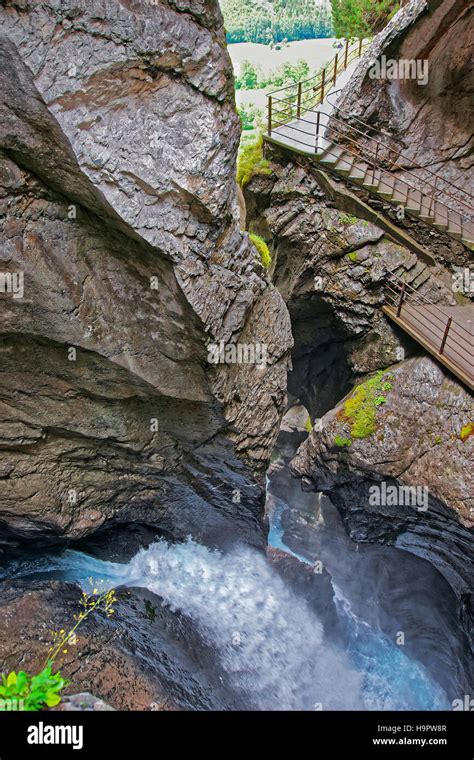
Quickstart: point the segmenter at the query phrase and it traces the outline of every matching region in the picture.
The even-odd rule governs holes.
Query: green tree
[[[331,0],[333,26],[335,36],[351,39],[356,38],[360,39],[372,36],[382,30],[390,19],[400,8],[399,0]]]
[[[321,7],[319,0],[264,0],[221,0],[221,4],[229,43],[246,42],[253,42],[271,45],[302,39],[307,39],[332,36],[332,28],[331,15],[328,6]]]
[[[258,72],[256,67],[248,60],[244,60],[241,65],[240,70],[240,75],[236,79],[236,89],[243,89],[248,90],[258,88]]]

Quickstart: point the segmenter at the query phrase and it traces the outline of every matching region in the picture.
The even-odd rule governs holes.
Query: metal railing
[[[267,123],[268,133],[271,134],[273,127],[273,102],[277,95],[285,92],[285,97],[293,103],[295,107],[296,118],[300,118],[301,114],[323,102],[327,93],[334,85],[339,74],[346,70],[355,59],[360,58],[372,40],[360,40],[350,45],[348,39],[336,56],[314,76],[296,83],[272,91],[267,97]]]
[[[320,140],[324,139],[328,144],[324,152],[326,157],[339,157],[341,145],[349,153],[367,165],[368,179],[373,178],[367,184],[380,192],[379,181],[393,177],[393,187],[386,187],[392,200],[395,192],[399,193],[398,203],[407,204],[411,193],[419,193],[419,216],[435,221],[445,227],[449,234],[455,232],[462,238],[473,239],[472,216],[474,197],[466,190],[458,187],[440,175],[417,165],[409,169],[398,162],[405,157],[400,151],[395,159],[386,155],[391,146],[374,136],[374,128],[330,103],[331,110],[326,110],[322,107],[300,111],[292,98],[272,96],[272,118],[277,117],[279,121],[273,123],[273,132],[282,126],[286,128],[282,139],[289,138],[291,142],[302,146],[306,152],[317,154]],[[403,171],[403,179],[389,174],[395,170]],[[463,213],[448,205],[446,198],[454,205],[463,207]],[[425,171],[428,178],[418,176],[421,169]],[[359,125],[348,124],[347,118],[353,119]],[[459,194],[455,195],[450,188],[455,188]],[[355,181],[350,176],[348,181]],[[390,169],[385,168],[388,163]]]
[[[464,374],[470,377],[471,385],[474,380],[473,372],[474,368],[473,337],[472,333],[452,316],[444,311],[443,307],[424,296],[398,276],[389,270],[385,277],[385,305],[391,308],[397,318],[403,320],[409,325],[413,332],[430,345],[434,354],[441,358],[449,354],[448,360]]]
[[[389,171],[397,170],[410,173],[415,169],[419,172],[423,172],[434,180],[434,185],[441,182],[445,187],[444,191],[441,187],[437,189],[464,206],[471,212],[474,205],[474,197],[468,190],[455,184],[441,175],[418,163],[402,151],[401,147],[393,145],[395,141],[392,135],[388,135],[378,131],[372,126],[337,105],[332,100],[343,91],[339,90],[327,94],[327,101],[334,109],[337,114],[343,117],[340,121],[344,122],[349,130],[353,129],[352,122],[356,122],[359,126],[358,133],[363,135],[370,141],[385,149],[385,155],[379,154],[383,166],[387,165]],[[456,189],[456,196],[451,192],[450,188]],[[459,198],[458,193],[464,194],[465,199]],[[395,155],[393,159],[390,154]]]

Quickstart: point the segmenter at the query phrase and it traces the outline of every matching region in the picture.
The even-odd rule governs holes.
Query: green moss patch
[[[339,448],[348,447],[350,446],[352,442],[350,438],[345,437],[337,435],[336,435],[334,439],[334,442]]]
[[[261,133],[254,142],[246,142],[241,145],[238,156],[237,165],[237,181],[242,188],[247,184],[255,174],[262,174],[267,175],[271,174],[270,164],[263,156],[263,137]]]
[[[250,239],[259,253],[260,259],[262,264],[266,269],[270,268],[272,261],[271,254],[269,248],[267,244],[263,238],[253,233],[249,234]]]
[[[351,396],[337,413],[337,418],[350,426],[351,439],[346,437],[336,436],[335,443],[339,446],[349,446],[353,439],[361,439],[369,437],[377,431],[377,408],[386,402],[386,394],[392,390],[391,375],[380,371],[356,388]]]

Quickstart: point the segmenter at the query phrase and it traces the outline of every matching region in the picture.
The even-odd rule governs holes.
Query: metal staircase
[[[337,100],[340,90],[331,90],[316,107],[304,108],[309,98],[304,94],[312,89],[311,79],[301,92],[298,84],[269,95],[269,115],[267,132],[263,137],[268,141],[301,154],[311,155],[317,162],[348,182],[362,187],[370,193],[398,207],[403,207],[406,213],[462,242],[469,250],[474,250],[473,196],[465,189],[458,187],[448,180],[427,168],[415,163],[395,146],[392,137],[374,133],[373,127],[338,107]]]

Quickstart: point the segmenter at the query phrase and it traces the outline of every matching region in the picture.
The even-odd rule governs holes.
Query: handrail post
[[[360,38],[359,43],[359,50],[358,57],[361,57],[362,51],[362,38]]]
[[[447,323],[447,324],[442,341],[439,353],[441,355],[443,354],[447,339],[450,327],[452,322],[452,318],[450,317],[449,316]]]
[[[318,109],[316,116],[316,135],[315,150],[316,155],[318,151],[319,136],[320,118],[320,112]]]
[[[324,100],[325,80],[326,70],[326,68],[323,68],[322,74],[321,87],[321,104]]]
[[[268,134],[271,135],[272,129],[272,95],[268,96]]]
[[[338,55],[337,52],[334,61],[334,68],[333,85],[335,85],[336,84],[337,74],[338,59]]]
[[[436,175],[434,183],[432,194],[428,211],[428,215],[431,215],[432,207],[433,207],[436,190],[437,182],[438,177]]]
[[[401,291],[399,302],[397,308],[397,317],[399,317],[401,312],[402,306],[404,300],[406,287],[406,283],[404,282],[402,286]]]
[[[302,91],[302,83],[300,82],[298,83],[297,102],[297,119],[300,119],[301,115],[301,111]]]
[[[347,69],[348,55],[349,41],[347,38],[346,42],[344,58],[344,70]]]
[[[375,185],[375,176],[376,168],[378,153],[378,142],[376,142],[376,147],[374,163],[373,176],[372,181],[372,185]]]

